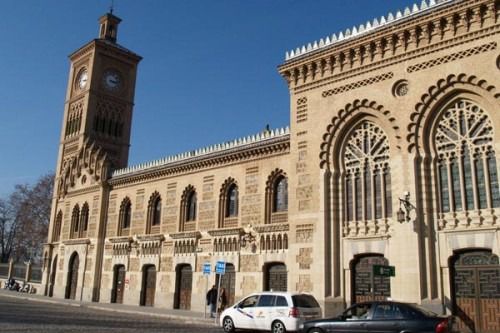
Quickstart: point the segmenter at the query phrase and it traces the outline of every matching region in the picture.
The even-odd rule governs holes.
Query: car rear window
[[[318,308],[320,307],[318,303],[315,298],[311,295],[304,294],[301,294],[297,295],[293,295],[292,298],[293,303],[294,307],[307,308]]]
[[[411,311],[409,310],[416,312],[421,315],[429,317],[434,317],[438,316],[437,314],[433,312],[428,310],[421,306],[416,304],[408,304],[408,310]]]

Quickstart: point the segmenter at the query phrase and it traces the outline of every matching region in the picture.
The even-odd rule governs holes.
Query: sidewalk
[[[0,289],[0,297],[6,297],[23,299],[32,301],[64,305],[69,306],[81,307],[106,311],[115,312],[135,314],[165,318],[180,320],[190,324],[202,323],[218,326],[213,318],[204,318],[204,313],[187,310],[178,310],[161,308],[119,304],[113,303],[105,303],[89,302],[43,296],[42,295],[21,293],[4,289]],[[209,316],[208,311],[206,316]]]

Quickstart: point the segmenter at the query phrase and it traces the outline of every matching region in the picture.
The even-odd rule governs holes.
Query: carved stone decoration
[[[332,170],[333,168],[332,162],[334,159],[330,157],[332,153],[333,145],[338,138],[349,119],[360,112],[364,109],[375,112],[386,119],[390,122],[395,133],[395,136],[397,140],[401,139],[399,128],[396,123],[396,118],[392,115],[391,111],[385,109],[384,106],[372,101],[366,99],[360,100],[357,99],[351,103],[347,104],[344,108],[338,111],[336,116],[332,118],[331,122],[327,127],[326,132],[323,136],[323,141],[321,145],[320,162],[320,167]],[[401,149],[401,145],[397,145],[396,148]]]
[[[409,90],[409,85],[407,80],[399,80],[393,85],[392,92],[393,96],[398,97],[402,97],[408,94]]]
[[[64,161],[57,182],[57,189],[59,197],[64,197],[70,189],[75,187],[77,184],[77,180],[84,176],[84,172],[91,176],[90,185],[108,180],[110,164],[108,160],[107,153],[94,143],[90,143],[88,139],[87,139],[77,154]]]
[[[424,124],[432,111],[435,107],[450,91],[460,89],[467,91],[473,91],[477,93],[487,94],[499,100],[500,95],[495,86],[488,84],[488,82],[473,75],[469,75],[462,73],[457,75],[452,74],[443,79],[439,80],[436,84],[430,87],[426,93],[421,96],[420,102],[415,105],[415,110],[410,116],[411,121],[408,127],[408,134],[406,138],[408,142],[408,151],[412,152],[416,149],[420,151],[423,146],[422,140],[424,139],[422,136]]]

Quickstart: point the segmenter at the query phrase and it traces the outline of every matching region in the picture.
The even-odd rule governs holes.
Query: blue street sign
[[[216,274],[221,274],[221,275],[225,273],[225,261],[217,261],[216,264]]]
[[[211,272],[211,267],[210,263],[207,262],[203,264],[203,274],[205,275],[209,275]]]

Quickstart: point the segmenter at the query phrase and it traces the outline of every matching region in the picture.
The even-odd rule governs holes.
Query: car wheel
[[[272,323],[271,332],[274,333],[285,333],[286,331],[286,329],[284,325],[281,321],[276,321]]]
[[[230,317],[225,317],[223,321],[223,328],[224,332],[229,333],[231,333],[235,331],[235,329],[233,321]]]

